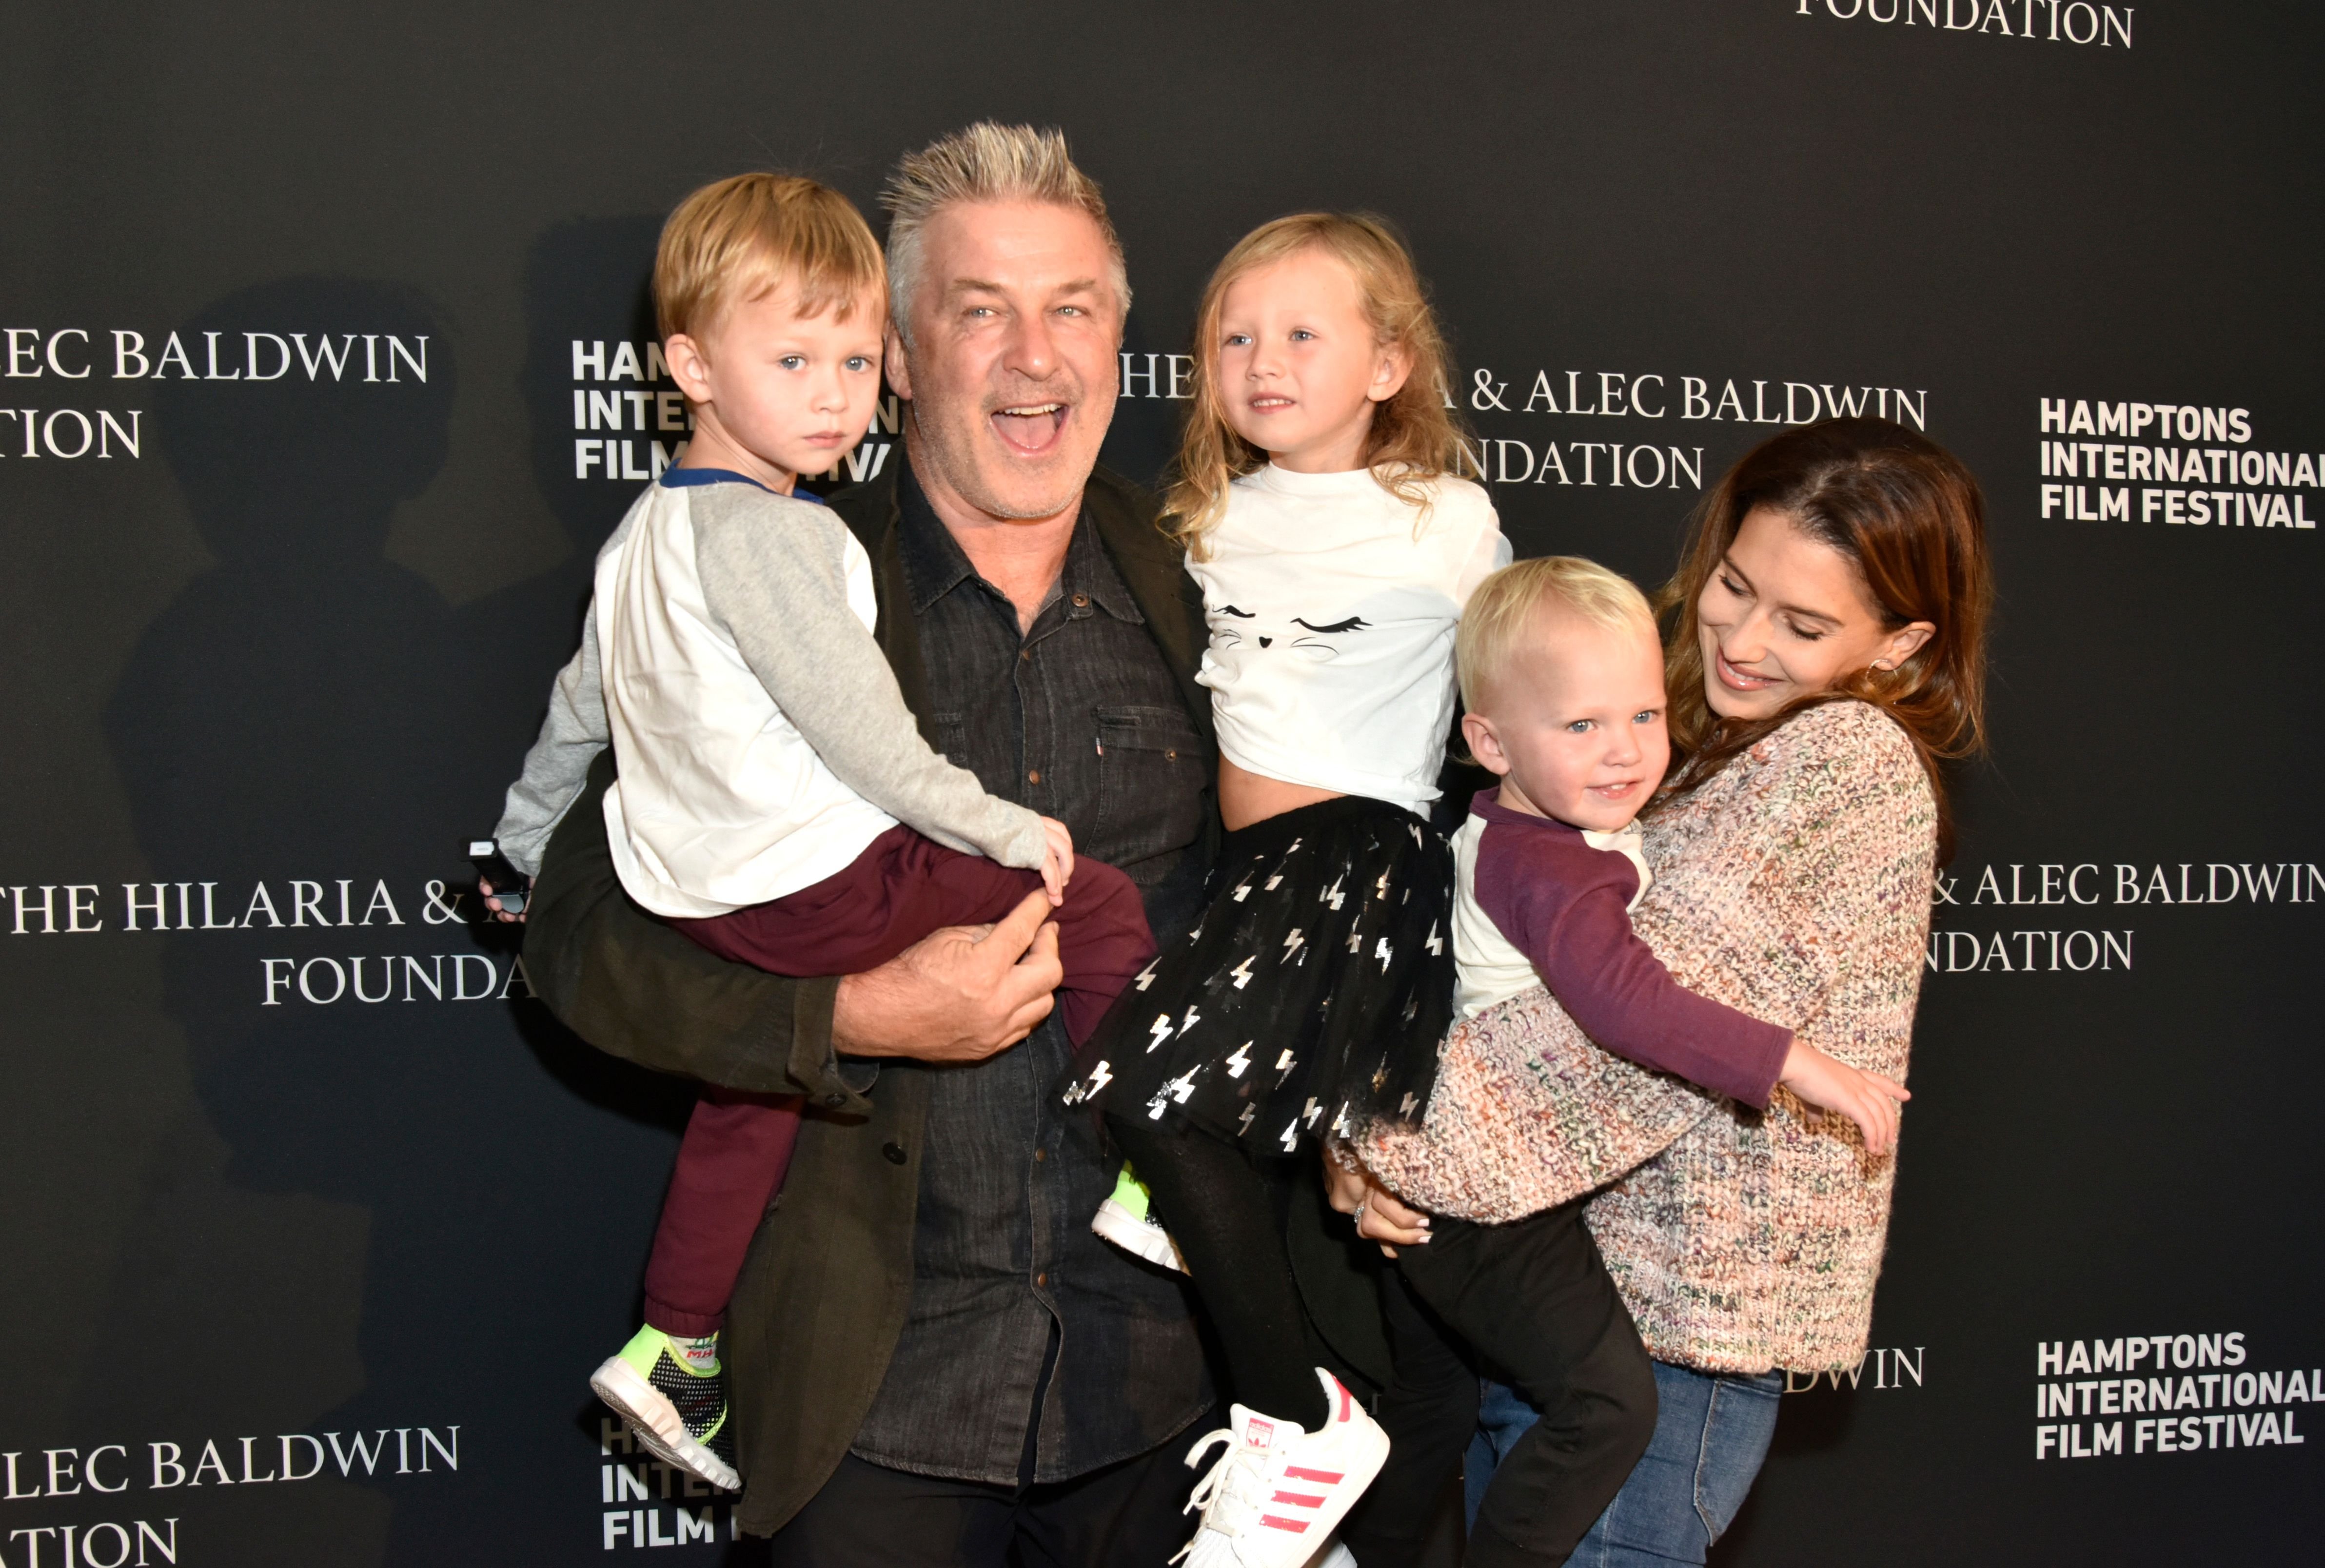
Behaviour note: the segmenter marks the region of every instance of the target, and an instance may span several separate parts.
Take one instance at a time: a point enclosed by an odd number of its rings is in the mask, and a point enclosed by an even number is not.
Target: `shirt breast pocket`
[[[1098,825],[1089,853],[1125,867],[1196,843],[1204,826],[1204,792],[1210,780],[1209,753],[1186,714],[1176,706],[1120,706],[1096,709],[1099,780]]]

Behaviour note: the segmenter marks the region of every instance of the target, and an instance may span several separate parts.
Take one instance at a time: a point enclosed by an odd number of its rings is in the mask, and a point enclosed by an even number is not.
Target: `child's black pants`
[[[1430,1243],[1399,1250],[1398,1268],[1428,1314],[1386,1304],[1398,1360],[1398,1383],[1433,1386],[1447,1402],[1462,1399],[1444,1352],[1413,1342],[1440,1323],[1543,1413],[1542,1420],[1514,1446],[1496,1473],[1473,1526],[1465,1562],[1471,1568],[1561,1564],[1618,1492],[1654,1434],[1657,1400],[1652,1363],[1586,1226],[1579,1200],[1506,1225],[1482,1225],[1446,1217],[1433,1219]],[[1456,1421],[1407,1414],[1390,1470],[1414,1467],[1415,1480],[1401,1483],[1385,1472],[1375,1487],[1442,1484],[1469,1437]],[[1477,1389],[1469,1382],[1466,1407],[1473,1425]],[[1377,1557],[1351,1544],[1365,1568],[1375,1568]]]

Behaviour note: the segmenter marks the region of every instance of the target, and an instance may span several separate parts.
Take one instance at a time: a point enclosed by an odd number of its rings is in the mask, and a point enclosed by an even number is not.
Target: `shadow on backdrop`
[[[215,562],[153,623],[128,661],[105,720],[153,876],[217,882],[216,916],[251,929],[171,936],[163,961],[168,1010],[184,1031],[199,1105],[148,1172],[145,1217],[106,1311],[108,1358],[84,1386],[86,1413],[181,1440],[187,1433],[357,1433],[459,1426],[459,1468],[395,1477],[394,1462],[296,1488],[181,1493],[193,1530],[205,1511],[234,1522],[239,1563],[513,1561],[594,1542],[597,1454],[560,1419],[633,1316],[637,1270],[687,1090],[590,1053],[505,982],[484,999],[456,1001],[400,982],[377,1001],[268,983],[264,958],[375,960],[358,982],[375,990],[403,956],[475,977],[486,952],[505,977],[509,945],[429,901],[429,879],[460,884],[460,840],[488,826],[574,632],[579,569],[459,611],[382,553],[396,506],[425,491],[445,462],[458,381],[444,325],[420,298],[388,284],[314,277],[260,284],[221,299],[179,328],[199,370],[241,368],[245,332],[355,337],[345,372],[295,363],[278,379],[162,380],[152,425]],[[365,333],[426,344],[424,381],[405,363],[394,383],[364,379]],[[580,1499],[570,1526],[511,1513],[497,1492]],[[316,884],[321,903],[300,915],[292,880]],[[249,901],[263,881],[281,926]]]

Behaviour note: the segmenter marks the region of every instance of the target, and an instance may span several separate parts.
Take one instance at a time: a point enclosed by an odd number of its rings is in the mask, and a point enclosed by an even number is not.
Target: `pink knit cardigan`
[[[1446,1040],[1434,1098],[1419,1130],[1375,1129],[1357,1151],[1385,1183],[1422,1208],[1492,1223],[1513,1220],[1601,1188],[1587,1220],[1651,1352],[1659,1360],[1710,1372],[1846,1369],[1863,1357],[1889,1212],[1895,1158],[1869,1158],[1852,1122],[1818,1113],[1780,1087],[1765,1114],[1616,1057],[1590,1043],[1546,990],[1533,990],[1458,1026]],[[1837,700],[1802,713],[1648,825],[1645,851],[1657,877],[1634,923],[1682,984],[1792,1029],[1839,1059],[1904,1080],[1929,926],[1936,811],[1913,745],[1892,720],[1866,704]]]

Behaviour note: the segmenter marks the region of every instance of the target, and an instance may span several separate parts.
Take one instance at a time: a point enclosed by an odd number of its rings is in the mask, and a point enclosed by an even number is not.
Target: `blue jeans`
[[[1704,1563],[1709,1548],[1734,1520],[1765,1457],[1774,1432],[1784,1379],[1781,1370],[1755,1377],[1712,1376],[1659,1362],[1653,1368],[1659,1400],[1656,1431],[1644,1457],[1569,1560],[1572,1568],[1661,1568],[1669,1563]],[[1510,1388],[1488,1381],[1484,1388],[1477,1435],[1470,1446],[1466,1467],[1466,1504],[1472,1518],[1500,1458],[1539,1417]]]

